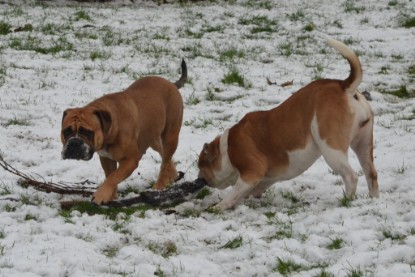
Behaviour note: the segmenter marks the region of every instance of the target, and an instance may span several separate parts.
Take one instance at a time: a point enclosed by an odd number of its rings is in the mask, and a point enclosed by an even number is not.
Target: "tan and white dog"
[[[234,184],[232,189],[216,207],[222,209],[232,208],[242,199],[250,195],[260,197],[264,191],[276,182],[293,178],[304,172],[322,155],[329,166],[342,177],[346,187],[345,193],[350,199],[355,195],[358,177],[348,162],[348,150],[350,146],[355,152],[364,171],[371,198],[379,196],[376,170],[373,163],[373,113],[366,99],[357,89],[362,79],[362,71],[360,61],[353,51],[339,41],[329,39],[328,44],[338,50],[349,62],[351,69],[350,75],[344,80],[323,79],[312,82],[295,93],[279,106],[268,111],[259,111],[248,113],[242,120],[209,143],[204,145],[199,157],[199,178],[205,179],[209,186],[222,189]]]

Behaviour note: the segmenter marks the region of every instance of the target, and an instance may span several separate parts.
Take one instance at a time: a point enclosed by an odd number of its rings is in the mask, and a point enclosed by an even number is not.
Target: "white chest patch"
[[[108,159],[113,159],[111,154],[109,153],[105,150],[101,150],[97,151],[97,154],[101,157],[110,158]]]

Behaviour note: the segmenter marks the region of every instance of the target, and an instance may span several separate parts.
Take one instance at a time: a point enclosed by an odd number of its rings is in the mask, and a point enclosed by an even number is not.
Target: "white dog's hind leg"
[[[356,154],[358,158],[363,170],[365,174],[370,196],[375,198],[379,198],[379,191],[377,177],[378,175],[375,167],[373,161],[373,126],[372,122],[368,122],[368,125],[361,128],[356,136],[352,142],[351,147]]]
[[[345,190],[346,197],[351,198],[355,196],[357,184],[358,177],[356,173],[352,168],[349,163],[347,154],[340,150],[331,149],[330,147],[326,146],[321,150],[323,156],[325,160],[332,170],[339,174],[342,178],[345,184],[346,189]]]

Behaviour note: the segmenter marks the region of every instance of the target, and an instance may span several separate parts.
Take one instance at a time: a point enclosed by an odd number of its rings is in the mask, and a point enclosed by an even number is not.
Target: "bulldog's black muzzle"
[[[92,148],[85,142],[80,138],[78,137],[71,137],[67,142],[63,149],[61,154],[63,159],[67,159],[86,160],[90,160],[92,157],[94,152]]]

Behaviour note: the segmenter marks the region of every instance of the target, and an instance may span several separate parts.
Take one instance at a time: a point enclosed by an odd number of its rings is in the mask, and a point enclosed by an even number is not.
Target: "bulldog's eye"
[[[69,127],[67,128],[62,131],[63,133],[63,137],[66,139],[73,134],[73,131],[71,127]]]
[[[85,137],[89,140],[92,140],[94,136],[94,132],[90,130],[86,129],[82,127],[80,127],[79,130],[79,134]]]

